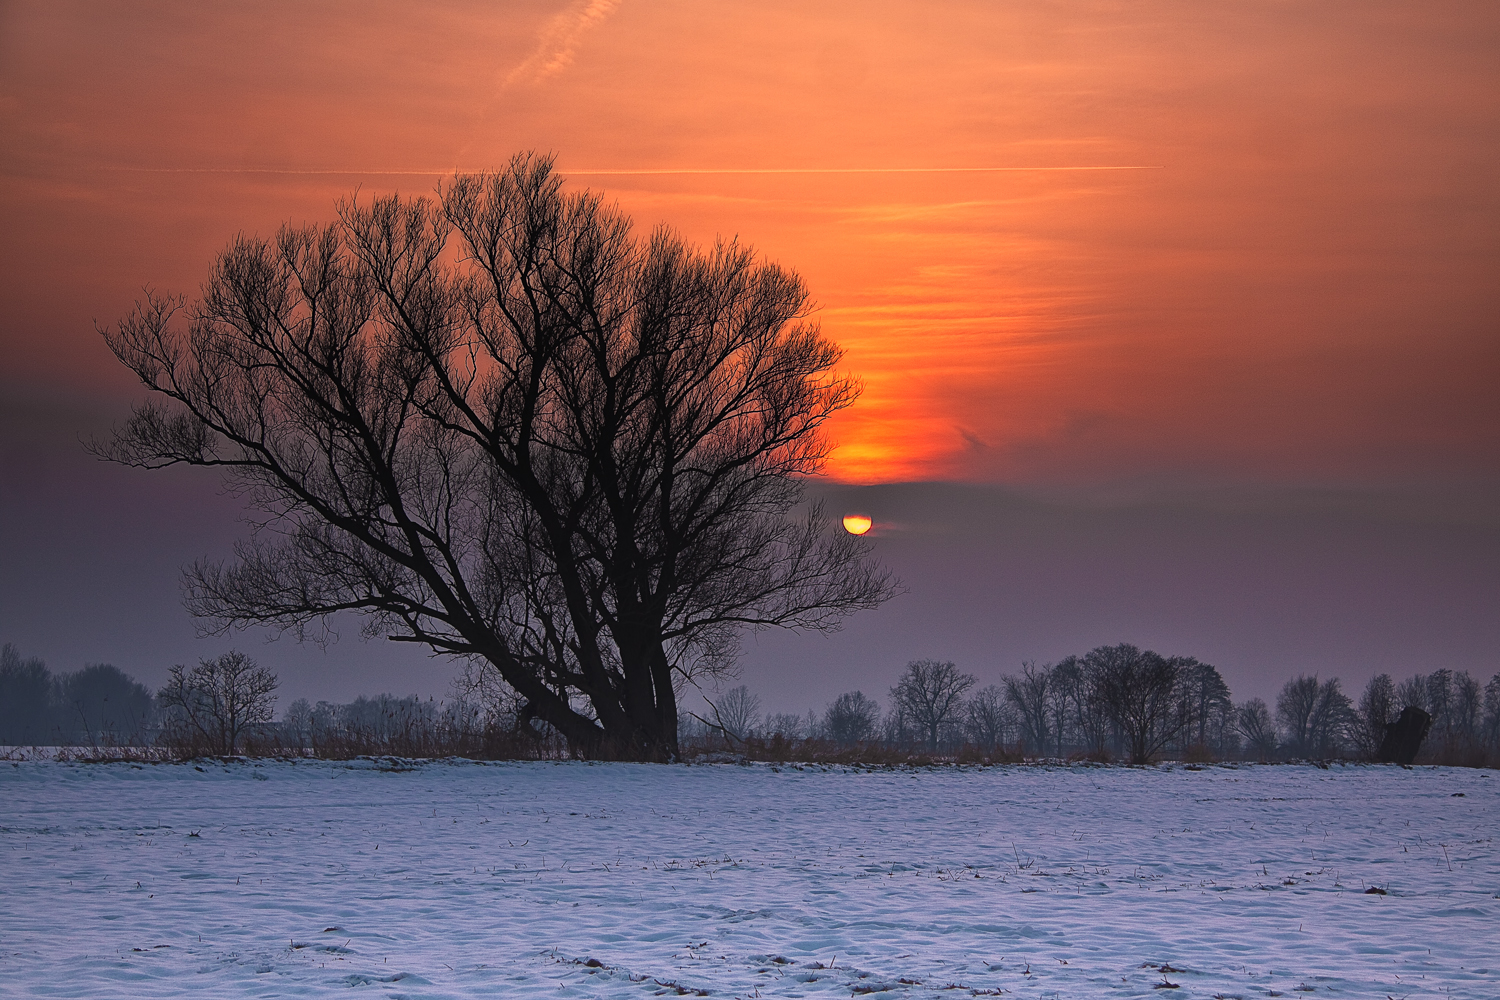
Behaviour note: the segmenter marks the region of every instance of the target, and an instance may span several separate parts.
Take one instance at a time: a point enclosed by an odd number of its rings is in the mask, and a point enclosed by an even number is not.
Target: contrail
[[[540,34],[536,51],[510,72],[502,83],[502,89],[526,78],[536,82],[560,72],[572,63],[581,35],[607,18],[620,0],[590,0],[586,4],[579,3],[553,18]]]
[[[1165,169],[1165,165],[1021,165],[1023,166],[938,167],[825,167],[767,168],[555,168],[558,174],[585,176],[725,175],[899,174],[1082,171],[1133,171]],[[153,167],[105,166],[98,169],[116,172],[210,174],[239,174],[317,176],[439,176],[467,172],[457,168],[413,169],[392,168],[303,169],[242,167]]]
[[[970,167],[868,167],[846,168],[831,167],[777,168],[736,168],[580,169],[557,168],[559,173],[585,175],[637,175],[802,174],[871,174],[894,173],[967,173],[1057,171],[1123,171],[1165,169],[1165,165],[1064,165],[1060,166],[992,166]]]

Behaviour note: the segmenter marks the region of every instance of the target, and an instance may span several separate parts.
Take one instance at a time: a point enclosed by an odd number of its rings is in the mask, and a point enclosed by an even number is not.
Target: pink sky
[[[168,663],[219,653],[230,640],[197,640],[177,598],[177,566],[225,547],[242,530],[211,478],[100,467],[78,447],[142,396],[93,328],[118,320],[146,284],[191,293],[233,235],[328,218],[349,192],[429,194],[445,173],[498,167],[518,150],[552,151],[572,184],[607,192],[646,230],[667,223],[700,243],[734,235],[803,275],[864,396],[833,424],[832,496],[871,508],[880,549],[913,591],[829,640],[759,636],[747,648],[747,682],[785,678],[814,701],[860,685],[878,693],[909,657],[955,658],[981,676],[1123,640],[1220,663],[1239,695],[1267,694],[1294,670],[1340,673],[1352,687],[1375,669],[1494,668],[1500,583],[1500,3],[1474,2],[992,2],[729,3],[667,2],[116,4],[51,1],[0,4],[0,557],[0,636],[64,669],[108,659],[158,684]],[[327,656],[284,643],[260,649],[315,697],[347,698],[382,687],[442,694],[441,671],[413,652],[348,643]],[[990,493],[878,486],[912,481],[967,482]],[[1399,491],[1378,502],[1297,490]],[[1064,499],[1036,509],[1018,495]]]
[[[554,150],[564,170],[1111,166],[1153,169],[863,173],[581,174],[572,182],[608,191],[646,228],[665,222],[702,241],[733,234],[804,274],[865,396],[837,425],[832,474],[852,483],[923,479],[1071,483],[1143,477],[1216,481],[1375,482],[1490,477],[1500,470],[1500,233],[1500,9],[1489,3],[1204,5],[1199,3],[710,5],[593,2],[447,5],[438,13],[405,5],[182,5],[10,4],[0,17],[0,127],[5,131],[3,209],[10,237],[0,251],[0,358],[8,391],[70,389],[128,397],[130,386],[91,328],[123,313],[142,284],[193,290],[214,251],[236,232],[329,217],[335,199],[353,190],[429,192],[439,176],[380,172],[493,168],[518,149]]]

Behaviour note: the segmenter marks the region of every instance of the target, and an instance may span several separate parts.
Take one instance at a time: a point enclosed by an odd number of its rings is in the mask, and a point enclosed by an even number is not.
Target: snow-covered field
[[[1001,992],[1020,997],[1500,997],[1500,776],[1439,768],[1259,766],[1154,769],[1037,767],[864,772],[787,767],[357,762],[171,765],[0,762],[0,995],[118,997],[307,996],[524,997],[765,996],[958,996]]]

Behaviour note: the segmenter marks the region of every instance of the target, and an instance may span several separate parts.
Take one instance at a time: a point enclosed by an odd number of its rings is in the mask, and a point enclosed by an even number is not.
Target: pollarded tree
[[[961,673],[953,662],[942,662],[931,660],[918,660],[909,662],[899,681],[891,690],[892,701],[908,723],[918,730],[930,751],[937,751],[941,732],[959,721],[964,693],[977,682],[973,675]]]
[[[155,395],[100,452],[140,468],[182,464],[221,468],[273,527],[239,546],[235,563],[200,562],[187,575],[189,609],[225,628],[265,625],[319,638],[330,614],[361,612],[367,632],[491,665],[520,696],[526,716],[555,726],[576,754],[666,761],[676,755],[678,686],[729,665],[743,627],[835,628],[846,613],[874,606],[892,593],[888,575],[868,561],[865,541],[831,529],[818,507],[796,518],[804,478],[820,470],[826,451],[822,424],[856,397],[857,385],[833,372],[841,353],[807,319],[809,297],[797,276],[730,242],[699,252],[665,230],[637,239],[627,218],[590,194],[564,194],[548,160],[520,155],[501,173],[455,177],[434,200],[344,201],[333,225],[283,229],[273,242],[241,237],[219,256],[196,304],[151,293],[105,340]]]

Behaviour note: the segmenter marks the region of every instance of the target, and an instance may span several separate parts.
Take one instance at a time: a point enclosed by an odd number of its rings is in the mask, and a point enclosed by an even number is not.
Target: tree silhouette
[[[1177,737],[1188,721],[1179,714],[1176,696],[1182,661],[1139,649],[1129,644],[1095,648],[1084,656],[1083,662],[1096,692],[1111,720],[1123,735],[1131,764],[1144,764]]]
[[[712,720],[704,720],[732,741],[739,742],[753,735],[760,717],[760,698],[749,691],[748,686],[740,685],[726,691],[717,700],[710,702]]]
[[[875,736],[879,722],[879,703],[857,691],[840,694],[826,709],[823,720],[823,729],[828,739],[840,745],[848,745],[870,740]]]
[[[1004,689],[997,685],[988,685],[974,693],[964,704],[964,726],[967,737],[983,750],[992,751],[1003,746],[1009,734],[1015,727],[1014,711],[1006,700]]]
[[[76,672],[60,674],[56,682],[60,729],[74,739],[91,745],[133,742],[144,738],[154,709],[151,690],[111,664],[91,664]]]
[[[1019,716],[1024,743],[1044,755],[1049,745],[1050,717],[1048,710],[1052,683],[1052,670],[1050,666],[1037,667],[1033,661],[1024,661],[1019,677],[1006,676],[1003,680],[1007,699],[1014,705]]]
[[[1362,694],[1356,716],[1356,725],[1351,728],[1354,741],[1364,758],[1372,759],[1376,756],[1385,737],[1387,726],[1399,715],[1399,708],[1396,703],[1395,685],[1389,674],[1381,673],[1371,678]]]
[[[930,751],[936,751],[942,730],[959,722],[963,694],[977,682],[973,675],[960,673],[954,663],[929,660],[910,661],[899,681],[890,691],[896,707],[912,725],[918,727]]]
[[[243,653],[231,651],[213,659],[205,659],[192,669],[177,664],[171,668],[168,683],[157,693],[158,701],[166,716],[168,740],[188,748],[205,748],[212,754],[227,755],[236,752],[244,735],[255,727],[273,720],[277,678]]]
[[[857,384],[833,372],[841,353],[807,320],[808,296],[798,277],[730,241],[699,252],[664,229],[637,239],[627,218],[590,194],[564,194],[547,158],[519,156],[501,173],[455,176],[436,199],[344,201],[333,225],[283,229],[274,241],[241,237],[219,256],[197,304],[150,293],[105,341],[155,395],[100,452],[121,463],[151,468],[178,463],[221,468],[275,528],[239,545],[234,564],[199,563],[187,575],[189,609],[224,628],[266,625],[319,639],[334,612],[362,612],[367,632],[489,664],[520,694],[526,714],[557,728],[577,755],[663,760],[676,756],[678,683],[728,667],[742,627],[834,628],[847,612],[874,606],[891,594],[890,578],[866,559],[868,543],[830,527],[818,506],[791,517],[826,452],[822,424],[856,397]]]
[[[1339,753],[1354,722],[1353,708],[1348,697],[1342,693],[1339,680],[1334,678],[1320,684],[1316,676],[1300,675],[1286,682],[1278,696],[1276,713],[1283,730],[1287,745],[1293,753],[1305,756],[1326,757]]]
[[[53,739],[52,678],[43,660],[35,657],[22,658],[16,646],[7,642],[0,650],[0,742],[17,745],[34,745],[49,742]]]
[[[1246,748],[1263,761],[1269,761],[1277,750],[1279,739],[1269,707],[1261,698],[1253,698],[1238,706],[1235,712],[1235,728],[1246,744]]]

